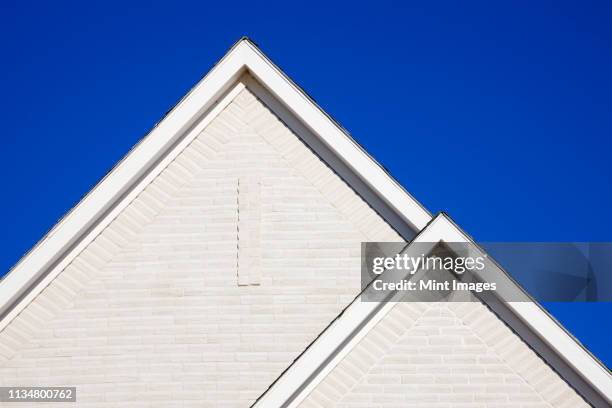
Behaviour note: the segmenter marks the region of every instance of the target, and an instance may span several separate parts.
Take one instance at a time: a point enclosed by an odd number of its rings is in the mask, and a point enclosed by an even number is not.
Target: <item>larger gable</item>
[[[19,310],[22,298],[27,301],[36,290],[32,286],[43,287],[81,251],[177,156],[240,91],[236,86],[237,81],[246,71],[258,81],[250,83],[252,91],[273,110],[303,140],[357,191],[374,208],[404,236],[410,238],[431,219],[431,215],[393,179],[347,134],[248,40],[244,38],[237,42],[217,64],[119,164],[17,264],[3,280],[0,286],[0,313],[10,320]]]
[[[397,233],[253,93],[254,79],[245,73],[234,84],[228,102],[126,207],[6,325],[0,336],[0,384],[7,386],[40,383],[51,385],[70,384],[78,388],[80,405],[120,401],[148,401],[146,390],[155,390],[154,399],[164,404],[189,402],[246,406],[252,403],[359,291],[359,244],[367,240],[402,240]],[[188,391],[177,397],[177,390]]]

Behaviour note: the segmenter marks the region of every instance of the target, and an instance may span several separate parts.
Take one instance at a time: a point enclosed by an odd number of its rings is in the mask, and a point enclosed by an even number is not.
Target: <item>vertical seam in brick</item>
[[[250,175],[237,179],[237,281],[239,286],[256,285],[260,285],[261,270],[260,272],[261,254],[260,224],[261,222],[261,202],[260,195],[261,183],[258,175]]]
[[[245,227],[244,222],[245,212],[241,213],[241,209],[244,205],[242,197],[245,193],[244,191],[246,186],[241,189],[240,178],[236,178],[236,211],[237,215],[236,230],[236,237],[237,253],[236,264],[237,282],[238,286],[244,286],[248,285],[248,269],[245,261],[246,241],[246,237],[241,237],[242,231]]]

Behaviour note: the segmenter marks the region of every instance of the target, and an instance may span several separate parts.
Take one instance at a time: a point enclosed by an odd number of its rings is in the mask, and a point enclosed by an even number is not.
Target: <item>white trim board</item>
[[[52,265],[47,272],[37,276],[33,276],[34,283],[18,298],[18,303],[5,314],[0,321],[0,331],[29,303],[84,249],[117,217],[138,194],[142,192],[181,151],[224,109],[245,86],[240,82],[236,82],[198,122],[163,156],[159,158],[151,169],[140,177],[130,189],[121,194],[115,205],[105,210],[101,210],[103,215],[93,225],[83,227],[87,231],[81,237],[73,243],[68,243],[64,254],[55,260],[51,260]],[[22,266],[28,267],[32,263],[43,256],[36,251],[44,250],[50,239],[58,240],[68,234],[63,228],[71,227],[79,221],[71,219],[73,215],[77,217],[82,216],[76,212],[78,206],[62,220],[39,245],[32,251],[31,255],[40,255],[35,260],[27,259],[22,260],[28,262]],[[17,294],[11,297],[11,290],[25,283],[28,274],[20,273],[18,267],[23,265],[19,263],[15,268],[5,279],[0,282],[0,299],[4,301],[5,299],[12,300]],[[84,200],[87,200],[91,195],[95,200],[90,204],[97,204],[104,199],[97,194],[98,190],[94,189]],[[100,184],[102,185],[106,180],[114,181],[114,169]],[[55,235],[56,230],[61,236]]]
[[[203,123],[215,108],[227,102],[228,91],[245,71],[251,73],[267,91],[281,102],[283,107],[337,156],[357,177],[383,200],[393,212],[415,231],[421,230],[432,216],[392,178],[302,91],[285,76],[250,40],[243,38],[237,42],[215,66],[117,166],[54,227],[34,248],[19,261],[0,283],[0,331],[20,310],[30,300],[83,248],[134,195],[146,182],[164,158],[181,146],[193,134],[194,126]]]
[[[256,402],[252,407],[259,408],[297,407],[309,394],[331,371],[392,308],[401,293],[399,292],[387,302],[362,302],[359,295],[336,320],[332,322]],[[484,301],[496,314],[501,306],[511,309],[512,317],[520,320],[521,325],[506,316],[499,316],[523,339],[530,337],[526,342],[594,407],[608,407],[612,399],[612,375],[547,313],[536,302],[499,302],[497,305]],[[428,250],[422,245],[430,245],[431,249],[439,242],[453,243],[474,242],[444,214],[440,214],[405,247],[403,252],[417,256]],[[497,275],[493,281],[500,282],[505,279],[507,287],[511,285],[518,291],[523,290],[500,268],[488,259],[486,270]],[[472,256],[483,256],[485,253],[478,252]],[[414,248],[413,243],[419,243],[418,249]],[[475,244],[470,248],[478,248]]]
[[[280,119],[318,156],[341,178],[371,206],[375,211],[407,241],[412,240],[418,231],[413,225],[409,223],[393,209],[387,203],[377,192],[372,189],[338,156],[291,113],[282,103],[254,78],[250,75],[244,75],[241,79],[252,93],[258,98]]]

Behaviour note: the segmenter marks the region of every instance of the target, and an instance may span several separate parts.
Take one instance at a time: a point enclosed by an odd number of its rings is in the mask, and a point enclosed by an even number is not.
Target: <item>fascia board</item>
[[[590,353],[557,322],[535,301],[529,302],[525,301],[521,302],[510,301],[506,303],[516,316],[526,325],[542,340],[547,344],[560,356],[588,383],[610,402],[612,402],[612,376]],[[434,222],[436,230],[435,236],[439,236],[443,242],[473,242],[456,224],[442,213]],[[500,279],[510,279],[500,267],[489,262],[486,269],[492,271],[497,275],[496,282]],[[516,290],[523,291],[518,284],[514,283]],[[472,248],[478,248],[474,244]]]
[[[34,286],[40,286],[40,280],[58,267],[58,263],[70,256],[95,226],[105,221],[111,210],[125,201],[126,196],[146,173],[171,149],[238,79],[243,72],[249,71],[301,121],[319,137],[408,223],[418,231],[431,219],[431,215],[394,180],[295,85],[266,57],[247,39],[241,39],[213,68],[120,163],[55,226],[30,252],[26,254],[0,282],[0,329],[10,321],[15,313],[11,308],[24,299],[26,292]]]
[[[252,75],[260,82],[302,122],[333,151],[374,191],[378,193],[396,213],[417,231],[422,230],[432,218],[431,214],[398,183],[339,126],[278,68],[250,42],[245,42],[244,46],[251,51],[245,53],[245,60],[248,68]]]
[[[285,372],[253,405],[257,408],[288,407],[297,407],[315,387],[391,309],[394,305],[394,298],[386,302],[362,302],[358,296],[346,309]],[[539,337],[543,340],[608,401],[612,401],[612,376],[585,349],[535,302],[507,302],[512,311]],[[403,251],[409,253],[412,243],[430,244],[432,249],[438,242],[454,243],[473,242],[455,223],[442,213],[430,222]],[[503,274],[502,280],[506,273],[490,261],[487,266],[498,274]],[[421,244],[418,248],[419,253],[428,249]],[[523,290],[515,284],[518,290]]]
[[[205,112],[213,107],[220,96],[234,84],[244,68],[244,59],[239,47],[235,46],[193,89],[183,100],[179,102],[151,132],[135,146],[129,154],[105,177],[28,253],[13,268],[0,282],[0,314],[4,323],[8,309],[23,296],[25,291],[30,287],[77,243],[81,240],[88,230],[106,216],[110,209],[123,199],[125,195],[144,174],[178,141]]]
[[[321,334],[253,405],[254,408],[297,407],[314,388],[376,324],[395,304],[393,300],[382,302],[362,302],[359,295],[344,311],[341,315],[326,328]],[[439,239],[435,239],[438,233],[438,225],[441,215],[428,224],[402,252],[409,252],[412,243],[431,243],[432,248]],[[424,246],[419,246],[419,251],[423,250]]]

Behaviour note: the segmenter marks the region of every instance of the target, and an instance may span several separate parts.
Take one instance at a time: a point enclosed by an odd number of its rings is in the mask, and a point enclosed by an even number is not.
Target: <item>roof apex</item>
[[[215,65],[117,165],[26,254],[20,260],[0,282],[0,331],[4,328],[37,293],[66,267],[76,254],[92,241],[102,228],[110,222],[110,217],[117,214],[127,200],[143,188],[142,183],[179,144],[208,115],[212,115],[223,100],[236,91],[241,76],[247,71],[306,128],[361,180],[397,214],[397,218],[416,231],[424,227],[431,218],[429,212],[419,203],[328,115],[275,65],[257,46],[250,38],[243,35]]]

